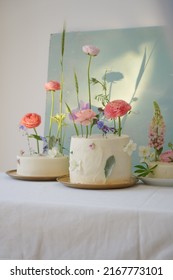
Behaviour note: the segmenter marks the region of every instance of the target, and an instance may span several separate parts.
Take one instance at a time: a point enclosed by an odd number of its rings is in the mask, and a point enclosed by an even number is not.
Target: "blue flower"
[[[20,129],[24,131],[28,130],[27,129],[24,125],[20,125],[19,128]]]
[[[113,132],[114,134],[115,130],[114,127],[109,127],[106,125],[105,125],[103,121],[99,120],[97,123],[97,125],[98,129],[102,130],[103,134],[105,134],[109,132]]]
[[[97,122],[97,127],[102,130],[102,129],[104,126],[104,122],[100,120]]]
[[[40,138],[43,142],[43,153],[46,153],[48,150],[48,145],[47,138],[46,137],[40,136]]]

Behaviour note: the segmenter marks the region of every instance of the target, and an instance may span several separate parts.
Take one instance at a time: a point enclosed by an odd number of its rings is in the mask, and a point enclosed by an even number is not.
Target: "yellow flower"
[[[62,113],[63,114],[56,114],[56,115],[52,117],[52,119],[55,123],[56,121],[58,125],[58,129],[62,128],[61,127],[66,125],[66,123],[64,121],[66,117],[66,115]]]

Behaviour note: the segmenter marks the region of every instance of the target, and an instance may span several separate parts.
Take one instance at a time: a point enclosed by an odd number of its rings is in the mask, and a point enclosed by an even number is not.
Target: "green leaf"
[[[78,129],[76,124],[75,123],[74,118],[73,120],[73,116],[72,119],[75,131],[77,136],[79,135]],[[65,103],[69,113],[70,113],[71,117],[72,116],[72,112],[68,104],[66,103]]]
[[[173,145],[170,141],[168,144],[168,146],[173,152]]]
[[[134,171],[134,173],[141,173],[146,171],[145,167],[144,169],[139,169]]]
[[[55,146],[58,141],[58,140],[55,136],[51,135],[53,136],[49,137],[49,147],[51,150],[54,146],[55,148]]]
[[[136,165],[135,168],[144,169],[145,169],[145,167],[141,165]]]
[[[91,78],[91,83],[95,85],[96,84],[100,82],[95,78]]]
[[[151,172],[152,174],[154,170],[157,166],[157,164],[152,167],[148,167],[150,166],[145,162],[141,162],[143,163],[141,165],[137,165],[134,167],[138,168],[133,172],[136,173],[138,177],[144,177],[150,174]],[[143,166],[144,165],[146,166]]]
[[[75,85],[77,96],[79,93],[79,87],[78,80],[76,72],[74,72],[74,75]]]
[[[145,70],[146,60],[146,47],[145,49],[141,65],[138,75],[136,80],[135,91],[137,90],[138,86],[143,75]]]
[[[66,27],[64,23],[63,29],[61,41],[61,52],[63,58],[64,52],[65,41]]]
[[[106,162],[104,170],[105,172],[105,176],[107,179],[108,175],[109,177],[115,164],[115,158],[113,155],[109,157]]]
[[[39,136],[35,134],[32,134],[27,137],[32,138],[33,138],[37,140],[41,140],[43,139]]]

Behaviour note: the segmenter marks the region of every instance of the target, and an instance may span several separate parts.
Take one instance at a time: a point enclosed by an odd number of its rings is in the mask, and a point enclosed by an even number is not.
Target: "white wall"
[[[49,44],[50,33],[54,33],[61,32],[64,21],[66,21],[67,31],[78,31],[143,26],[152,26],[164,24],[171,20],[172,11],[171,4],[171,0],[86,0],[4,0],[0,0],[0,99],[0,171],[4,171],[16,168],[16,155],[20,149],[24,140],[18,130],[18,123],[22,116],[28,112],[36,112],[42,115],[43,123],[39,130],[43,131],[44,127],[45,97],[44,83],[47,81],[47,75]]]

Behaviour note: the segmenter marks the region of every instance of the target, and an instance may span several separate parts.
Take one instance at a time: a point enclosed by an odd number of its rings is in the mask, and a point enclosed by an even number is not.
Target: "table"
[[[104,190],[87,190],[71,188],[65,186],[57,181],[47,182],[43,181],[39,182],[16,180],[4,173],[0,173],[0,259],[17,259],[22,260],[27,259],[46,260],[86,260],[91,259],[100,260],[105,259],[114,260],[141,260],[145,259],[150,260],[164,259],[168,260],[173,259],[173,187],[164,187],[150,186],[139,183],[132,187],[124,189]]]

